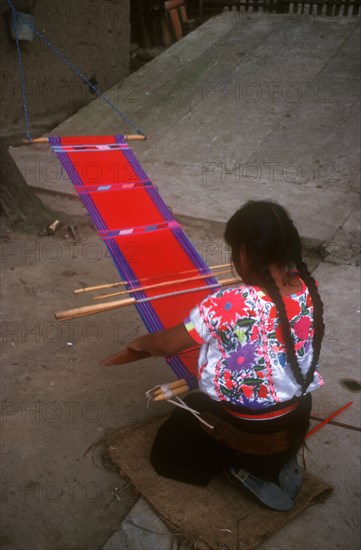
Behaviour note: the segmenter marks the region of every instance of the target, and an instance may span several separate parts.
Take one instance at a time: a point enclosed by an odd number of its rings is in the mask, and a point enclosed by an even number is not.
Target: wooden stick
[[[35,144],[40,143],[46,143],[48,144],[49,142],[47,137],[42,137],[38,138],[35,138],[30,141],[31,140],[26,139],[22,139],[22,142],[27,145]]]
[[[179,394],[185,393],[190,390],[187,384],[184,385],[184,386],[176,388],[172,390],[172,396],[181,395]],[[169,399],[169,396],[162,392],[162,393],[153,397],[154,401],[157,401]]]
[[[75,289],[72,293],[77,294],[88,292],[100,290],[117,287],[118,286],[123,286],[127,284],[127,282],[125,281],[121,281],[114,283],[104,284],[86,287],[78,289]]]
[[[339,422],[333,420],[329,420],[328,422],[329,424],[351,430],[359,431],[360,432],[361,431],[361,427]],[[322,422],[325,420],[316,416],[310,415],[310,419],[320,422]]]
[[[167,293],[138,300],[131,298],[82,307],[55,313],[55,318],[61,321],[68,320],[111,310],[124,307],[138,303],[142,303],[154,300],[204,290],[208,290],[217,287],[227,285],[237,284],[241,282],[239,279],[230,278],[219,281],[219,283],[200,287],[187,289],[179,291]]]
[[[22,139],[22,142],[27,145],[49,143],[49,138],[47,137],[39,137],[41,138],[36,138],[31,140],[31,141],[27,139]],[[129,135],[124,135],[125,140],[128,141],[144,141],[151,138],[149,137],[151,136],[146,136],[138,134],[133,135],[131,134]]]
[[[121,295],[157,288],[174,284],[180,284],[184,282],[187,282],[204,278],[208,278],[214,276],[211,274],[200,274],[200,275],[192,277],[181,279],[165,281],[165,282],[148,285],[141,287],[124,290],[113,293],[106,294],[102,294],[93,298],[94,302],[95,301]],[[217,275],[223,274],[229,272],[229,269],[226,270],[218,271]]]
[[[123,286],[128,283],[125,281],[121,281],[117,282],[86,287],[73,290],[74,294],[77,294],[87,292],[112,288],[119,286]],[[227,264],[222,264],[208,267],[211,270],[215,270],[226,267],[230,267],[234,264],[229,263]],[[161,275],[152,278],[148,277],[139,279],[139,282],[142,282],[152,280],[163,277],[165,275]],[[199,270],[195,269],[191,269],[193,270],[188,270],[178,273],[179,275],[193,273]],[[211,276],[211,274],[208,275]]]
[[[157,396],[163,393],[165,388],[166,391],[167,390],[171,390],[175,389],[179,387],[182,387],[187,384],[185,380],[186,379],[180,379],[178,380],[170,383],[159,385],[159,389],[155,390],[153,396]]]
[[[332,419],[343,411],[351,405],[354,403],[351,401],[336,411],[324,420],[318,425],[316,426],[312,429],[306,434],[305,439],[306,439],[322,428],[325,425],[332,420]]]
[[[133,134],[129,135],[124,135],[125,140],[128,141],[144,141],[148,139],[151,139],[151,136],[147,136],[138,134]]]

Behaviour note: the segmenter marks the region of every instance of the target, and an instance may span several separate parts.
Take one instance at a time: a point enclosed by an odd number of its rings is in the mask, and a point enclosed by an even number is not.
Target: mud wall
[[[47,37],[87,78],[91,78],[98,88],[104,91],[125,78],[129,71],[130,21],[130,0],[12,0],[18,12],[34,14],[35,18],[35,27]],[[21,47],[31,130],[35,135],[53,127],[94,99],[96,95],[50,50],[38,36],[34,35],[33,41],[20,41]],[[22,97],[18,70],[16,42],[10,35],[9,12],[8,0],[0,0],[0,53],[2,62],[0,68],[0,113],[1,135],[13,136],[20,135],[25,132]]]

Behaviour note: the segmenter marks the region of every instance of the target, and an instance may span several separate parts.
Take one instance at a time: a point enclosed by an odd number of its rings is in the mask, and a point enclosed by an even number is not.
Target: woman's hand
[[[157,356],[174,355],[186,349],[193,348],[196,343],[190,336],[184,325],[180,325],[164,331],[156,333],[144,335],[140,337],[128,344],[127,348],[99,362],[101,366],[109,366],[123,364],[146,358],[150,356]]]
[[[125,348],[119,352],[100,361],[100,366],[110,366],[126,364],[143,359],[150,357],[150,353],[143,351],[135,351],[129,348]]]

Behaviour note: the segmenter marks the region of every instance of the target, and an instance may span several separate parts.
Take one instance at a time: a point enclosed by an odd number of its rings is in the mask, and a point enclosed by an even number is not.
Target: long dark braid
[[[269,201],[250,201],[237,211],[228,222],[225,233],[225,239],[231,248],[233,261],[236,268],[241,248],[245,249],[247,260],[252,268],[246,283],[264,286],[276,306],[285,342],[287,359],[296,381],[301,387],[303,395],[313,380],[320,353],[322,340],[324,332],[323,313],[323,305],[315,282],[302,258],[302,250],[301,241],[297,230],[285,210],[277,204]],[[305,379],[300,369],[294,347],[294,343],[284,302],[282,297],[268,267],[272,263],[282,266],[294,265],[308,288],[314,308],[314,319],[313,356],[311,364]]]
[[[314,326],[314,335],[312,344],[313,346],[313,357],[311,365],[306,377],[305,382],[306,388],[312,383],[314,375],[320,355],[322,340],[324,335],[325,327],[323,319],[323,303],[320,297],[315,280],[310,273],[306,265],[301,258],[297,258],[295,262],[296,267],[299,272],[309,291],[314,308],[313,316]]]
[[[299,367],[294,347],[294,342],[292,336],[284,302],[277,286],[267,266],[262,266],[262,273],[264,284],[268,294],[275,303],[281,326],[283,336],[285,342],[287,359],[297,383],[301,386],[303,394],[305,390],[304,386],[305,382],[304,377]]]

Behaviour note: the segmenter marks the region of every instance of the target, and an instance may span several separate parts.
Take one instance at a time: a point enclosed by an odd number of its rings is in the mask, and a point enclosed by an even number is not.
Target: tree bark
[[[0,140],[0,213],[3,218],[5,223],[10,227],[16,227],[23,230],[38,230],[55,220],[54,213],[44,206],[40,199],[36,196],[25,180],[8,150],[7,144],[4,140]]]

